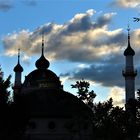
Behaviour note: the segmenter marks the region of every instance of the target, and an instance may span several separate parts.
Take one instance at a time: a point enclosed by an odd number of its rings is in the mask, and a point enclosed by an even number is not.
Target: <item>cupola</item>
[[[127,31],[128,29],[128,45],[124,52],[125,57],[126,56],[130,55],[133,56],[135,55],[135,52],[132,48],[130,44],[130,33],[129,32],[130,30],[129,25]]]
[[[20,64],[20,49],[18,49],[18,62],[16,66],[14,68],[14,72],[23,72],[23,68]]]
[[[42,34],[42,52],[41,57],[37,60],[35,64],[38,69],[47,69],[48,68],[50,64],[49,61],[45,58],[44,53],[44,37]]]

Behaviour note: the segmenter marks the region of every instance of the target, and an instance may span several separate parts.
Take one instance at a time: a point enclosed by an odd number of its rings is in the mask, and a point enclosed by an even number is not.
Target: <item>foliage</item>
[[[10,88],[10,83],[11,75],[9,76],[8,77],[5,81],[3,78],[3,73],[0,67],[0,133],[1,131],[0,135],[0,139],[6,139],[10,136],[8,135],[10,131],[11,114],[10,109],[9,98],[10,92],[8,90],[9,86]]]
[[[90,83],[82,79],[81,81],[76,81],[76,84],[70,86],[73,88],[74,88],[78,89],[77,94],[78,94],[78,98],[80,99],[91,108],[93,107],[93,101],[96,96],[96,95],[93,90],[89,91]]]
[[[126,111],[125,109],[118,106],[113,106],[113,102],[112,98],[102,103],[100,102],[95,104],[95,102],[93,105],[93,100],[96,96],[94,92],[92,90],[92,94],[91,98],[92,100],[89,100],[89,93],[90,93],[89,89],[90,83],[86,81],[82,80],[81,81],[77,81],[75,85],[72,85],[72,88],[74,88],[78,89],[77,93],[79,98],[86,103],[89,102],[91,103],[92,101],[92,106],[89,106],[92,108],[93,112],[93,118],[92,116],[93,123],[93,127],[94,139],[96,140],[100,139],[107,140],[119,140],[117,139],[124,140],[136,140],[138,136],[140,133],[140,91],[139,89],[137,93],[138,95],[136,100],[134,100],[130,99],[128,103],[126,105]]]
[[[113,100],[110,98],[108,101],[101,103],[100,102],[95,105],[93,111],[93,131],[95,134],[95,139],[97,139],[112,140],[124,139],[125,132],[124,128],[126,124],[125,117],[126,119],[125,111],[121,108],[117,106],[115,108],[113,105]]]
[[[8,104],[9,94],[10,96],[10,91],[8,91],[9,86],[10,88],[10,83],[11,75],[9,76],[8,77],[5,81],[3,78],[3,73],[0,68],[0,107],[2,107]]]

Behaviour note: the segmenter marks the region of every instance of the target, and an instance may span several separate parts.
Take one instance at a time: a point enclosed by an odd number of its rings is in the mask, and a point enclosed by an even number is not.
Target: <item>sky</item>
[[[91,85],[90,90],[94,90],[96,94],[95,102],[104,101],[112,97],[114,101],[114,105],[118,105],[123,106],[125,97],[124,84],[124,79],[122,75],[122,71],[125,66],[125,58],[122,54],[127,46],[127,26],[130,25],[131,46],[135,51],[134,61],[135,67],[138,71],[138,75],[136,78],[136,91],[140,86],[140,79],[139,75],[140,71],[140,22],[133,22],[133,17],[140,17],[140,0],[62,0],[0,0],[0,64],[4,73],[5,78],[11,74],[12,76],[12,84],[14,81],[14,74],[13,69],[17,62],[17,53],[19,48],[21,51],[21,58],[20,62],[24,70],[22,80],[24,82],[24,77],[36,68],[35,65],[36,60],[40,57],[41,51],[41,42],[42,32],[44,33],[45,43],[45,56],[51,63],[49,69],[56,73],[60,78],[65,90],[75,94],[76,90],[71,89],[71,84],[74,84],[78,80],[84,79],[90,82]]]

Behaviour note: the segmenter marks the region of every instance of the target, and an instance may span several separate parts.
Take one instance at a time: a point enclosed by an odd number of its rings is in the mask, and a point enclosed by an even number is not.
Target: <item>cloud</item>
[[[115,86],[121,87],[124,86],[124,80],[122,76],[122,70],[124,67],[124,59],[123,52],[127,45],[127,36],[121,28],[112,30],[109,29],[109,25],[112,23],[112,19],[117,13],[105,13],[99,17],[98,13],[96,17],[96,11],[92,9],[88,9],[85,13],[79,13],[77,14],[65,24],[48,23],[44,24],[32,31],[26,30],[26,29],[16,32],[9,34],[3,38],[3,46],[5,50],[5,55],[10,56],[17,55],[17,49],[20,48],[23,53],[23,60],[28,62],[31,60],[27,58],[29,58],[36,54],[40,54],[41,50],[41,39],[42,33],[44,33],[45,41],[45,55],[46,53],[49,60],[56,60],[54,61],[65,60],[70,61],[74,63],[80,63],[82,64],[73,69],[73,72],[62,73],[61,76],[65,77],[65,76],[69,77],[73,79],[79,79],[84,78],[88,80],[93,81],[102,85],[110,87]],[[135,64],[138,65],[140,57],[137,53],[140,53],[140,51],[138,47],[140,43],[140,30],[136,30],[131,33],[131,44],[136,52],[136,59]]]
[[[31,57],[30,57],[26,55],[25,54],[22,58],[22,61],[28,65],[30,64]]]
[[[37,1],[35,0],[25,0],[21,1],[24,2],[22,3],[28,6],[36,6],[37,5]]]
[[[122,87],[124,84],[124,79],[123,79],[121,71],[122,71],[123,65],[121,64],[103,64],[99,65],[91,64],[91,66],[90,67],[81,69],[81,68],[74,71],[74,72],[63,74],[61,74],[62,77],[69,76],[70,79],[76,79],[81,80],[83,78],[89,80],[107,87],[117,86]]]
[[[140,6],[140,0],[115,0],[115,1],[111,3],[111,5],[116,6],[122,7],[125,8],[136,8]]]
[[[108,59],[108,55],[118,53],[121,44],[125,43],[124,42],[125,35],[123,34],[122,29],[118,29],[113,31],[109,31],[108,29],[108,25],[109,25],[112,19],[116,14],[117,13],[106,13],[93,21],[92,18],[96,12],[92,8],[84,13],[82,13],[76,14],[70,21],[65,24],[60,25],[58,24],[52,23],[48,23],[41,26],[31,32],[27,30],[21,30],[20,32],[12,33],[8,35],[3,39],[3,43],[5,50],[5,54],[8,55],[12,56],[16,54],[16,50],[20,47],[23,52],[27,55],[31,55],[30,56],[35,54],[40,53],[41,41],[41,36],[42,32],[44,33],[45,37],[45,47],[46,45],[45,51],[51,60],[58,60],[63,59],[68,60],[74,62],[80,62],[84,61],[86,62],[95,61],[99,61],[102,59]]]
[[[12,7],[13,9],[13,1],[11,0],[1,0],[0,3],[0,11],[4,11],[5,12],[11,9]]]
[[[108,97],[108,99],[111,98],[113,99],[113,102],[115,106],[117,106],[124,107],[125,101],[124,100],[125,96],[125,92],[124,89],[117,87],[113,87],[112,89],[111,87]]]

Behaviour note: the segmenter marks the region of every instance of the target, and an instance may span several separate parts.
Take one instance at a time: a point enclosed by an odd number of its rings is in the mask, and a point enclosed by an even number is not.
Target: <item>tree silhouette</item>
[[[113,102],[112,98],[102,103],[101,102],[93,104],[93,101],[96,96],[93,90],[91,91],[89,91],[90,83],[84,80],[80,80],[82,81],[76,81],[76,84],[72,85],[71,84],[72,88],[74,88],[78,89],[77,93],[79,98],[83,101],[92,108],[93,112],[93,116],[92,120],[93,124],[93,132],[94,136],[93,139],[97,140],[101,139],[106,140],[134,140],[138,139],[138,135],[140,134],[140,91],[139,89],[137,93],[138,95],[136,100],[129,100],[128,104],[127,105],[127,109],[125,110],[122,108],[118,106],[113,106]]]
[[[93,122],[93,131],[95,134],[95,139],[113,140],[124,139],[126,133],[124,128],[125,128],[127,122],[125,120],[126,116],[125,111],[121,108],[117,106],[115,108],[113,105],[113,101],[111,97],[109,100],[102,103],[100,103],[100,102],[95,105],[93,111],[94,111]]]
[[[11,75],[9,76],[8,77],[5,81],[3,78],[3,73],[0,67],[0,139],[7,139],[9,135],[8,135],[10,131],[10,130],[9,126],[10,127],[11,118],[8,116],[12,115],[10,113],[10,108],[9,99],[10,91],[8,91],[9,86],[10,88],[10,83]]]
[[[0,67],[0,107],[2,107],[2,108],[7,105],[8,105],[8,101],[10,93],[10,91],[8,91],[9,86],[10,88],[10,83],[11,75],[9,76],[8,77],[5,81],[3,78],[3,73]]]
[[[82,79],[83,80],[77,81],[76,82],[74,85],[71,85],[72,88],[76,88],[78,91],[77,92],[79,100],[80,99],[91,108],[93,107],[93,101],[96,96],[96,95],[93,90],[89,91],[90,83],[89,82]]]

